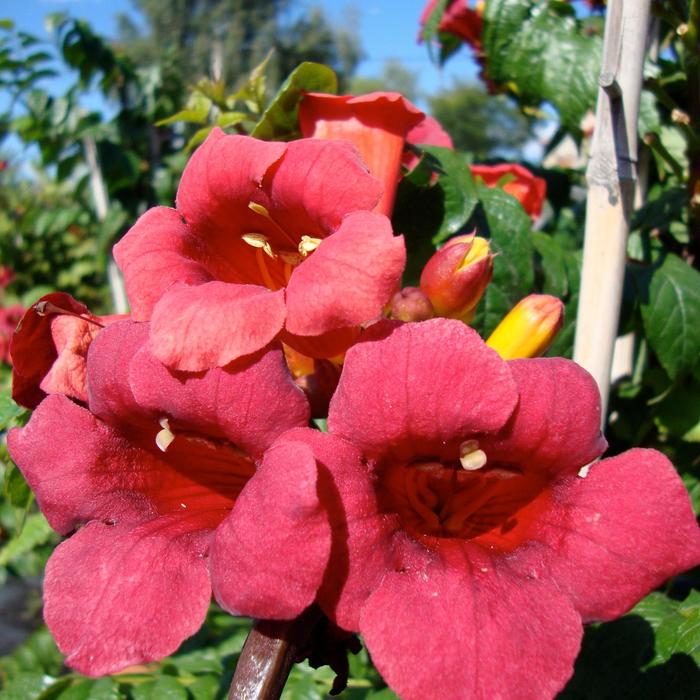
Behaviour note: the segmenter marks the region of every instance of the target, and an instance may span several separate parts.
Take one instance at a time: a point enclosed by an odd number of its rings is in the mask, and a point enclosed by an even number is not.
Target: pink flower
[[[325,613],[344,630],[360,631],[379,672],[403,700],[434,698],[552,698],[571,676],[585,622],[616,618],[667,578],[700,562],[700,535],[684,486],[669,461],[657,451],[636,449],[594,464],[584,479],[578,471],[605,451],[606,443],[599,432],[600,402],[593,378],[572,362],[563,359],[501,360],[470,328],[454,320],[435,319],[415,324],[378,324],[348,352],[340,382],[330,406],[328,435],[302,428],[282,435],[269,452],[279,464],[305,463],[310,472],[316,466],[320,498],[328,511],[332,535],[327,567],[317,599]],[[244,608],[274,613],[266,603],[280,583],[271,581],[255,590],[245,589]],[[327,523],[319,522],[305,541],[323,562],[329,536]],[[219,597],[234,610],[240,599],[232,588]],[[221,531],[217,534],[215,549],[223,545]]]
[[[481,12],[478,8],[472,10],[469,6],[469,0],[450,0],[438,25],[438,31],[454,35],[479,50],[481,44],[482,21]],[[420,20],[421,27],[425,26],[437,4],[439,0],[429,0],[424,8]],[[418,38],[422,40],[422,28]]]
[[[502,186],[503,190],[517,199],[526,211],[534,220],[540,216],[546,195],[546,181],[534,175],[526,168],[518,164],[505,163],[497,165],[471,165],[472,176],[481,178],[487,187],[498,187],[501,180],[509,178]]]
[[[26,427],[9,432],[8,450],[24,474],[51,526],[63,535],[74,533],[55,550],[47,565],[44,590],[45,619],[69,665],[88,675],[100,675],[169,655],[202,624],[211,598],[208,553],[212,533],[223,523],[242,539],[258,525],[231,512],[244,485],[251,479],[266,448],[283,430],[308,423],[308,404],[286,370],[281,348],[267,349],[227,367],[193,375],[170,371],[156,360],[148,349],[148,325],[121,320],[102,331],[91,344],[87,362],[89,411],[62,395],[49,395],[35,411]],[[315,496],[295,464],[285,466],[284,490],[267,487],[264,474],[259,485],[276,504],[270,527],[291,508],[304,511],[307,521],[317,527],[310,513]],[[299,586],[287,597],[296,607],[311,603],[323,571],[322,565],[306,591]],[[223,561],[216,571],[225,581],[229,564]],[[290,545],[302,550],[292,534]]]
[[[151,345],[159,360],[176,369],[194,371],[222,365],[260,349],[278,336],[301,352],[314,357],[331,357],[346,349],[356,338],[359,325],[379,315],[396,287],[406,259],[402,237],[394,237],[388,218],[370,211],[381,197],[381,184],[368,174],[353,147],[347,143],[306,139],[287,143],[263,142],[246,136],[227,136],[216,128],[189,161],[179,186],[176,209],[159,207],[146,212],[114,249],[115,258],[123,271],[134,320],[151,320]]]
[[[426,117],[423,113],[398,93],[376,92],[358,96],[340,96],[318,93],[307,93],[299,106],[299,121],[303,136],[325,139],[344,139],[354,144],[369,168],[370,173],[381,181],[384,186],[384,192],[374,210],[389,216],[392,212],[406,136]]]
[[[122,315],[95,316],[82,304],[66,293],[55,292],[43,296],[25,312],[12,339],[10,348],[13,360],[12,396],[16,402],[29,408],[35,408],[47,394],[62,394],[87,404],[86,361],[87,353],[92,341],[105,326],[128,316]]]

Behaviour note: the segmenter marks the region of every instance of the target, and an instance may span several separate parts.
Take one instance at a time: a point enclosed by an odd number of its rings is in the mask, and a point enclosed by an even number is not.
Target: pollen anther
[[[277,258],[277,254],[273,250],[267,237],[262,234],[256,233],[244,233],[241,237],[244,242],[255,248],[262,249],[269,257],[273,259]]]
[[[479,443],[475,440],[467,440],[460,445],[460,455],[459,460],[462,467],[468,471],[474,471],[483,467],[487,462],[487,457],[485,452],[479,448]]]
[[[169,446],[174,440],[175,436],[170,429],[167,417],[164,417],[159,420],[159,425],[161,426],[162,430],[157,433],[155,439],[156,445],[162,452],[166,452]]]
[[[300,255],[304,258],[308,256],[312,252],[322,243],[322,239],[313,237],[306,235],[302,235],[298,248]]]

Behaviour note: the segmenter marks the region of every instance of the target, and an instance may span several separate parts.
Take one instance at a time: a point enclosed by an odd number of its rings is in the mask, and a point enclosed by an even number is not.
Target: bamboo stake
[[[583,264],[574,352],[574,359],[592,374],[600,390],[602,402],[602,420],[604,425],[607,409],[613,348],[617,332],[624,275],[627,239],[633,206],[637,166],[637,126],[650,7],[650,0],[610,0],[606,20],[602,68],[596,113],[596,124],[591,150],[591,157],[587,171],[588,193]]]
[[[98,220],[102,222],[106,219],[109,206],[108,196],[98,161],[95,140],[91,137],[84,137],[83,142],[85,156],[90,176],[91,190]],[[107,273],[114,311],[118,313],[128,313],[129,309],[123,278],[114,260],[110,254],[107,269]]]

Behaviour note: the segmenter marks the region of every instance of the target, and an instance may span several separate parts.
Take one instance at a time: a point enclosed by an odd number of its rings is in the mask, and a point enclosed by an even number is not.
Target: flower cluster
[[[355,98],[308,94],[300,106],[301,139],[283,144],[214,131],[193,156],[182,177],[175,207],[148,210],[114,248],[132,306],[129,317],[97,317],[65,293],[48,294],[27,311],[12,342],[15,399],[35,410],[27,426],[10,432],[8,446],[53,529],[67,537],[48,561],[45,584],[45,618],[70,666],[93,676],[167,656],[200,627],[212,596],[230,613],[268,619],[294,619],[314,602],[342,630],[361,633],[378,671],[404,700],[438,697],[553,697],[571,676],[584,622],[616,618],[665,579],[700,562],[700,535],[683,484],[667,458],[652,450],[636,450],[593,464],[605,451],[597,386],[581,367],[560,358],[539,358],[562,323],[562,303],[546,296],[529,296],[507,316],[486,343],[467,324],[491,278],[494,257],[487,240],[472,233],[453,238],[427,262],[418,287],[399,289],[407,253],[389,221],[407,142],[420,143],[436,130],[420,111],[397,94],[378,94]],[[520,182],[473,168],[487,185],[503,184],[537,217],[542,206]],[[328,418],[326,433],[308,427],[311,413]]]

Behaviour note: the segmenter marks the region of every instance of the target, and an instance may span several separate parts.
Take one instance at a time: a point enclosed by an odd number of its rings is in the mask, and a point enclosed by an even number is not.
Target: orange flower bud
[[[432,256],[423,269],[420,280],[420,288],[430,300],[437,316],[460,319],[468,323],[473,316],[476,307],[492,277],[494,256],[490,251],[488,240],[471,234],[456,237],[450,240]]]
[[[549,348],[562,326],[564,315],[563,302],[554,296],[533,294],[521,300],[506,316],[499,324],[485,343],[497,351],[504,360],[539,357]]]

